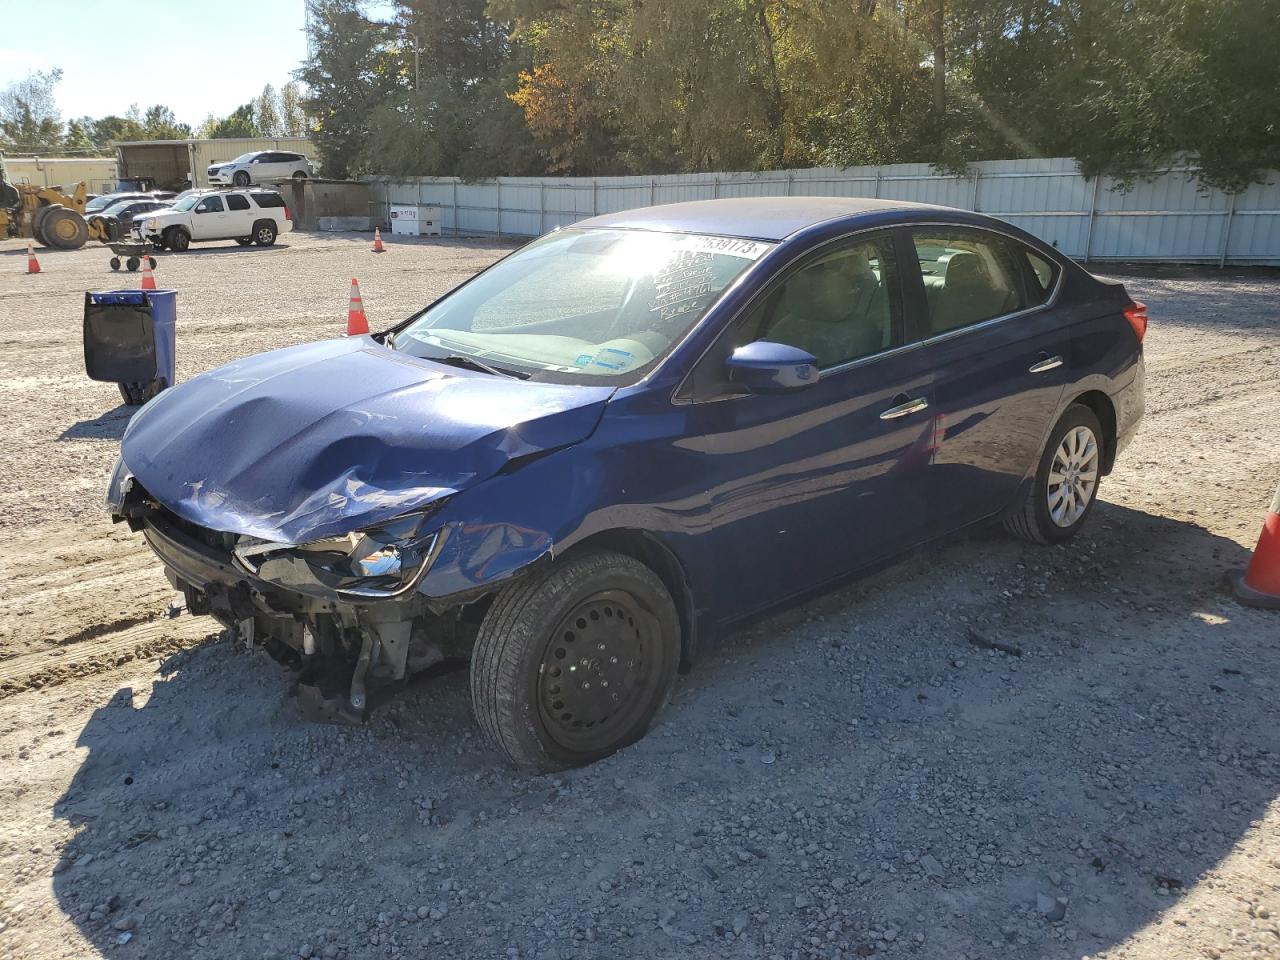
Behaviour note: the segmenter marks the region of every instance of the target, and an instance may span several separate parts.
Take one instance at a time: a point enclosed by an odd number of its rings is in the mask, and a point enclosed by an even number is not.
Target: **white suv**
[[[244,154],[231,161],[215,163],[206,168],[210,184],[217,185],[222,184],[244,187],[254,183],[262,183],[288,179],[304,179],[313,175],[311,163],[305,156],[294,152],[274,151],[257,151]]]
[[[225,191],[189,195],[169,209],[139,216],[133,220],[133,233],[141,240],[149,240],[159,249],[186,250],[191,242],[234,239],[243,247],[255,243],[261,246],[271,246],[279,234],[291,231],[293,226],[288,209],[280,192],[256,189]]]

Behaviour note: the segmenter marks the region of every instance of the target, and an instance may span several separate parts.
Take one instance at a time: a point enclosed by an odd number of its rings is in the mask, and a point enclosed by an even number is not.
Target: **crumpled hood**
[[[134,417],[121,443],[125,466],[154,498],[184,519],[207,528],[282,542],[302,542],[370,526],[422,507],[493,476],[512,459],[577,443],[592,433],[614,388],[534,383],[463,370],[415,358],[363,337],[319,342],[275,351],[225,365],[160,394]]]

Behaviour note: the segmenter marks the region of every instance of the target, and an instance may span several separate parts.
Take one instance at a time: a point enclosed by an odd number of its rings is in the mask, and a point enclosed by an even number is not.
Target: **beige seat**
[[[803,269],[786,283],[774,315],[775,319],[763,333],[763,339],[790,344],[813,354],[822,368],[848,360],[877,352],[888,345],[890,335],[888,305],[879,280],[866,257],[856,251],[847,251]]]
[[[1007,312],[1012,291],[1002,290],[992,278],[986,264],[978,254],[962,250],[951,255],[946,266],[945,280],[932,316],[932,332],[940,333],[992,318]]]

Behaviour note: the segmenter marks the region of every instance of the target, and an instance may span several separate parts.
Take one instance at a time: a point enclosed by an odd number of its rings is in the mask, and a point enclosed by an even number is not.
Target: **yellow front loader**
[[[7,176],[2,158],[0,158],[0,237],[29,237],[44,246],[67,250],[79,249],[91,236],[105,242],[105,235],[97,221],[91,229],[84,216],[86,201],[86,185],[81,181],[70,194],[63,193],[60,188],[11,183]]]

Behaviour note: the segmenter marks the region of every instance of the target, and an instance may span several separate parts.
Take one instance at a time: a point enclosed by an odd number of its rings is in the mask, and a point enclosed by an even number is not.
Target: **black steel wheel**
[[[157,267],[157,260],[151,256],[147,257],[148,266],[153,270]]]
[[[633,557],[612,553],[587,553],[557,564],[542,574],[523,578],[497,596],[481,627],[473,654],[471,676],[473,707],[485,736],[520,767],[547,771],[585,764],[609,755],[642,737],[669,696],[679,658],[681,626],[669,593],[654,572]]]
[[[252,245],[254,241],[252,237],[245,238],[236,238],[236,243],[241,246],[248,246]]]
[[[121,261],[119,257],[114,256],[109,260],[110,268],[114,271],[118,271],[121,267]]]
[[[587,597],[563,618],[549,636],[542,656],[537,681],[537,700],[540,720],[550,737],[561,747],[579,753],[611,752],[646,708],[661,680],[662,661],[658,621],[645,613],[636,598],[624,590],[607,590]]]
[[[131,272],[138,271],[140,264],[140,258],[130,256],[125,263],[126,269]]]

